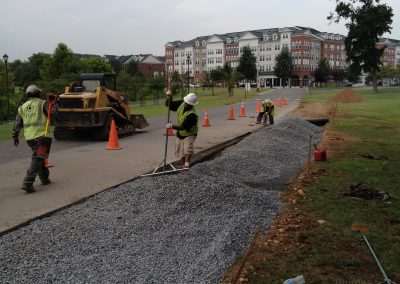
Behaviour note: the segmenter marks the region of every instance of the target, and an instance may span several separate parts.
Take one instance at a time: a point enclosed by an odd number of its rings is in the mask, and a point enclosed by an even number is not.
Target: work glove
[[[166,123],[166,125],[165,125],[167,129],[172,128],[172,123]]]
[[[19,144],[19,138],[17,137],[13,137],[14,142],[14,146],[17,147]]]

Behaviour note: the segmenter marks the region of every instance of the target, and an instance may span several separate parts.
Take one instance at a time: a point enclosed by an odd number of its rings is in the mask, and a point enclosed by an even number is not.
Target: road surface
[[[27,194],[20,189],[22,181],[30,161],[30,150],[22,138],[19,147],[14,147],[11,140],[0,142],[0,232],[5,231],[29,220],[60,208],[113,186],[155,169],[164,158],[165,138],[163,134],[167,110],[164,116],[150,119],[150,126],[132,136],[119,139],[121,150],[106,150],[108,142],[78,141],[53,141],[49,162],[54,167],[50,168],[52,184],[43,187],[37,179],[34,185],[37,191],[33,194]],[[208,110],[211,127],[200,127],[200,132],[195,144],[195,150],[199,151],[248,132],[256,130],[260,125],[253,124],[257,101],[253,99],[245,102],[247,117],[238,117],[241,103],[235,104],[235,120],[227,120],[229,109],[228,105]],[[286,106],[278,107],[276,101],[276,121],[297,107],[302,96],[307,95],[307,89],[291,88],[287,89],[274,89],[259,95],[259,99],[272,98],[276,99],[285,97],[289,100]],[[175,137],[169,137],[167,162],[175,162],[174,151]],[[201,125],[204,115],[204,110],[197,108]],[[176,115],[172,113],[173,122],[176,122]]]

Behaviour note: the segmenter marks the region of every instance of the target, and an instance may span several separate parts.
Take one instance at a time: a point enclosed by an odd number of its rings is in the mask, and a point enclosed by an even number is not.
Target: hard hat
[[[36,85],[31,85],[29,86],[28,86],[26,90],[26,94],[36,94],[41,92],[41,88],[40,90]]]
[[[197,99],[197,95],[193,93],[190,93],[183,98],[184,102],[190,105],[197,105],[198,103]]]

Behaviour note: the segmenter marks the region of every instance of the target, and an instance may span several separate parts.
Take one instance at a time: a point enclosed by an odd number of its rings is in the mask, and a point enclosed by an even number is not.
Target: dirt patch
[[[332,102],[345,103],[359,103],[364,101],[361,95],[356,92],[352,89],[350,88],[346,88],[331,99]]]
[[[333,117],[335,112],[336,105],[333,103],[311,102],[300,102],[299,106],[288,115],[299,117],[301,117],[307,119],[326,117]]]

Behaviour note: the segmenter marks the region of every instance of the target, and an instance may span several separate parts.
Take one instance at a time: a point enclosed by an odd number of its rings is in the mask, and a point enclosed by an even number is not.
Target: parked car
[[[353,84],[351,82],[347,81],[345,81],[344,84],[345,87],[352,87]]]

